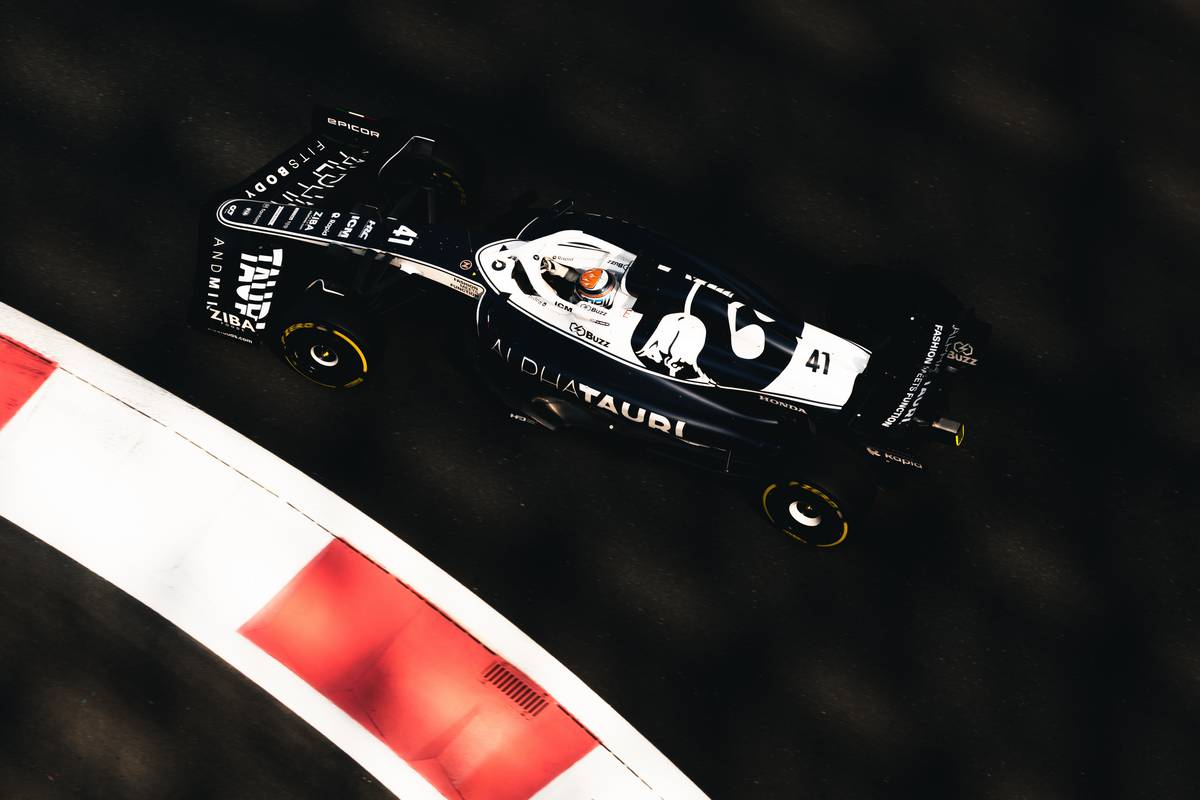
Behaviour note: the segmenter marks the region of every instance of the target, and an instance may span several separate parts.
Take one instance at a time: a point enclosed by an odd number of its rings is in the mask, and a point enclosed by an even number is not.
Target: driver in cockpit
[[[576,302],[581,301],[601,305],[607,308],[612,307],[615,298],[618,281],[615,276],[600,268],[593,268],[581,271],[575,281],[572,300]]]

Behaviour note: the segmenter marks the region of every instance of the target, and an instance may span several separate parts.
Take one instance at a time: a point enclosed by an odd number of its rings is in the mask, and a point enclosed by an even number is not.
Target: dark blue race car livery
[[[375,376],[389,312],[418,292],[440,288],[462,298],[464,325],[473,326],[475,362],[514,419],[551,429],[581,427],[622,434],[701,465],[759,481],[760,505],[770,521],[796,539],[823,547],[841,544],[886,470],[924,471],[926,444],[962,445],[966,425],[946,415],[953,382],[979,366],[989,329],[945,290],[894,292],[884,274],[838,301],[822,325],[795,319],[750,283],[640,226],[595,214],[576,213],[568,202],[512,214],[489,225],[471,224],[467,199],[473,189],[471,152],[445,130],[318,107],[309,135],[250,177],[213,198],[202,219],[192,321],[197,327],[246,343],[268,342],[299,374],[325,387],[352,388]]]

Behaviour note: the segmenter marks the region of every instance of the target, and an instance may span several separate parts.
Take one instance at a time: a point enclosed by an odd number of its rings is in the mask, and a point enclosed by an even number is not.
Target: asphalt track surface
[[[711,10],[684,3],[624,10],[597,4],[522,2],[482,11],[461,3],[264,2],[177,7],[64,3],[3,5],[0,57],[0,161],[4,166],[1,298],[199,406],[332,488],[464,582],[584,679],[713,797],[1189,797],[1200,783],[1195,751],[1200,700],[1196,499],[1200,349],[1194,339],[1200,244],[1200,12],[1186,2],[849,5],[776,0]],[[184,326],[201,199],[248,174],[301,136],[312,101],[449,122],[479,142],[489,160],[485,213],[528,189],[641,222],[731,266],[801,309],[819,307],[840,267],[858,262],[918,266],[958,290],[995,328],[993,361],[970,393],[968,447],[939,459],[928,481],[880,495],[874,528],[833,553],[799,549],[759,520],[745,488],[607,443],[513,426],[454,354],[464,317],[434,302],[395,322],[384,371],[363,390],[337,395],[306,385],[267,355]],[[0,797],[381,797],[382,789],[274,702],[153,615],[22,532],[0,526]]]

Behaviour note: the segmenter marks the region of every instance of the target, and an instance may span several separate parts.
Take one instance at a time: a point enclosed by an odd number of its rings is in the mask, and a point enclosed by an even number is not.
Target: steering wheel
[[[555,301],[562,304],[562,300],[542,275],[541,259],[540,255],[535,255],[528,261],[522,259],[520,262],[526,276],[537,295],[550,302],[551,308],[560,313],[570,313],[570,308],[561,308]]]

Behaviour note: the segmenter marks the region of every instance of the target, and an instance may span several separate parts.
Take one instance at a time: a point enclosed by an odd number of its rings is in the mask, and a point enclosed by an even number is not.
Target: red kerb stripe
[[[55,369],[56,363],[0,333],[0,429],[4,426],[36,391]]]
[[[398,580],[337,539],[312,560],[275,598],[239,630],[243,635],[292,670],[378,737],[449,798],[467,800],[525,800],[595,747],[597,741],[547,695]],[[506,675],[503,688],[496,684],[497,664],[525,685],[514,692]]]

